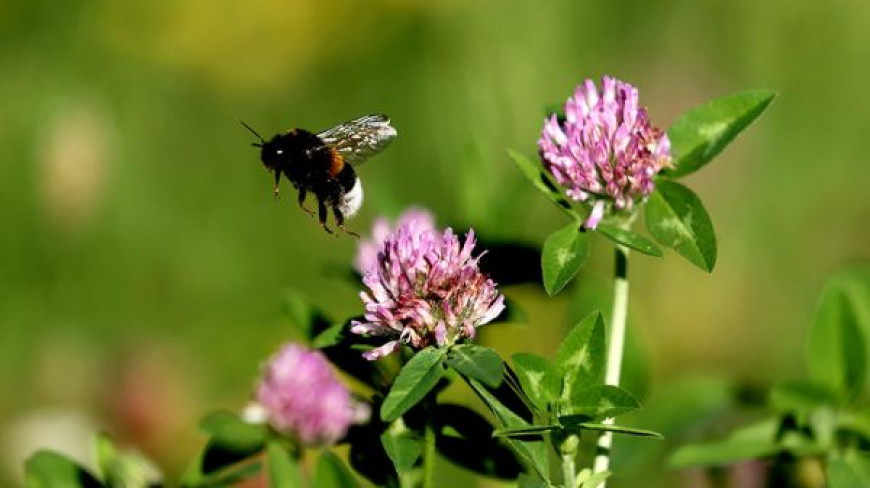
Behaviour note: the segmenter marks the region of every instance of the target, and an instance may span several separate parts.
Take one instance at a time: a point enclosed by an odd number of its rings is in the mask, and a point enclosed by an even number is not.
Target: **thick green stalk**
[[[605,373],[605,383],[609,385],[618,386],[620,381],[622,361],[626,330],[626,321],[629,286],[627,277],[628,249],[622,246],[616,246],[615,272],[612,309],[607,358]],[[610,452],[614,435],[610,432],[604,432],[599,437],[597,445],[597,453],[594,463],[593,473],[606,472],[609,468]],[[603,423],[612,425],[614,420],[608,417]],[[605,488],[607,481],[602,481],[598,488]]]
[[[437,400],[435,395],[431,393],[427,397],[425,406],[426,416],[426,420],[424,436],[423,459],[423,488],[435,488],[433,476],[436,452],[435,453],[436,432],[435,419],[434,417]]]
[[[576,470],[575,461],[579,444],[579,437],[573,434],[566,437],[562,442],[560,446],[560,451],[562,462],[563,484],[565,488],[574,488],[576,484]]]

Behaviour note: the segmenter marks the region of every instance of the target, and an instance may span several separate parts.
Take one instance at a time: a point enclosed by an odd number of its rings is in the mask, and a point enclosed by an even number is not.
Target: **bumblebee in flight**
[[[386,115],[365,115],[315,134],[304,129],[294,129],[266,141],[255,131],[242,121],[243,126],[253,133],[261,141],[251,145],[261,148],[261,160],[267,169],[274,173],[274,195],[278,197],[280,180],[282,173],[298,191],[298,202],[301,208],[313,217],[315,213],[304,206],[308,192],[313,193],[317,200],[319,223],[329,233],[333,233],[327,226],[328,208],[332,209],[337,227],[346,233],[359,237],[344,226],[345,219],[353,217],[361,207],[363,199],[363,189],[353,166],[358,165],[386,148],[398,134]]]

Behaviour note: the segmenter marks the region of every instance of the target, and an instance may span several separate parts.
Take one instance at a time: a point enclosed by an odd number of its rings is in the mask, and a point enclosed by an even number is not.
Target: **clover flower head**
[[[631,211],[636,204],[642,203],[654,189],[654,176],[664,168],[672,166],[669,139],[663,131],[651,125],[646,110],[638,105],[638,90],[628,83],[604,76],[600,92],[592,80],[586,80],[567,101],[564,108],[565,117],[562,121],[554,115],[546,119],[538,145],[543,164],[559,184],[567,188],[566,195],[573,200],[590,203],[592,210],[584,226],[594,229],[604,216],[606,210]]]
[[[264,413],[265,419],[278,431],[294,437],[304,445],[331,445],[344,437],[350,425],[365,420],[367,405],[356,402],[344,384],[336,377],[327,360],[319,351],[312,351],[294,343],[287,343],[268,361],[256,390],[256,401]]]
[[[365,359],[375,360],[394,352],[404,343],[418,350],[430,345],[445,346],[476,335],[476,328],[490,322],[504,310],[504,297],[498,291],[494,282],[479,269],[478,261],[482,255],[472,256],[476,242],[473,230],[470,230],[463,243],[449,228],[441,232],[429,228],[418,220],[411,220],[402,224],[384,240],[377,257],[377,264],[365,273],[363,282],[369,290],[360,293],[365,306],[364,321],[353,321],[350,328],[353,333],[386,337],[388,341],[383,345],[364,354]]]
[[[435,219],[432,213],[425,209],[417,207],[411,207],[400,215],[396,220],[395,226],[391,226],[389,220],[383,217],[376,219],[372,228],[371,237],[367,239],[361,239],[358,245],[354,265],[355,270],[362,274],[376,266],[378,262],[378,254],[386,238],[397,228],[413,221],[419,230],[436,230]]]

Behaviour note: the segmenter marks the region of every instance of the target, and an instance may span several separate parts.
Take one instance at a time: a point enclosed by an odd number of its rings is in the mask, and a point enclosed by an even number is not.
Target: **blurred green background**
[[[318,130],[364,113],[389,113],[401,136],[389,150],[361,169],[368,201],[350,228],[365,233],[375,215],[394,215],[412,203],[434,209],[441,224],[476,228],[484,237],[538,243],[564,219],[526,183],[505,156],[506,146],[533,153],[546,104],[563,101],[583,78],[611,74],[637,85],[656,125],[667,127],[680,112],[711,97],[753,87],[775,88],[781,95],[767,113],[710,166],[687,180],[707,205],[717,230],[721,257],[711,277],[671,253],[660,261],[638,255],[632,262],[632,382],[654,412],[679,385],[722,376],[750,386],[801,375],[801,349],[823,279],[838,269],[870,259],[867,135],[870,109],[870,3],[859,0],[821,2],[782,0],[624,2],[403,0],[100,1],[3,0],[0,4],[0,346],[0,484],[13,483],[24,448],[46,440],[76,439],[76,429],[103,428],[157,460],[171,475],[178,473],[203,441],[192,425],[213,407],[239,408],[247,399],[261,361],[294,333],[280,310],[283,290],[299,288],[338,319],[359,312],[358,287],[339,276],[354,256],[354,239],[330,237],[296,207],[288,185],[280,202],[272,199],[270,182],[240,118],[267,135],[294,127]],[[507,353],[526,349],[552,355],[558,339],[593,294],[607,291],[612,247],[598,239],[581,284],[554,301],[532,286],[506,290],[529,311],[530,324],[492,327],[483,339]],[[679,439],[625,443],[627,452],[654,453],[616,461],[615,486],[695,486],[696,478],[641,460],[666,454]],[[459,468],[445,468],[438,482],[477,487]],[[480,407],[465,391],[450,394]]]

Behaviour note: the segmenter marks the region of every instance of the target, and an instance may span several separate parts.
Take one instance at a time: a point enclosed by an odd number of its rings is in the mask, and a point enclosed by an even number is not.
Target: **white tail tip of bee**
[[[361,182],[359,178],[356,178],[354,185],[351,189],[341,197],[338,207],[346,219],[347,218],[351,218],[357,214],[362,205],[363,199],[363,190]]]

